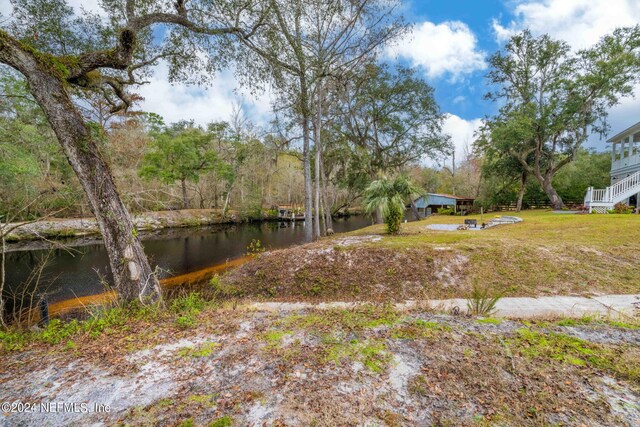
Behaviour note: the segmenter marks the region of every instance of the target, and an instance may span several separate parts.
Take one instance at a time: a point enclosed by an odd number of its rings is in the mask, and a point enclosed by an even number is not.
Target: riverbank
[[[142,231],[148,231],[161,229],[221,224],[232,224],[242,222],[237,212],[229,212],[224,216],[221,209],[186,209],[188,210],[152,211],[134,215],[132,219],[137,230]],[[96,220],[92,216],[84,218],[55,218],[29,223],[13,223],[8,225],[9,229],[19,224],[24,224],[9,234],[6,238],[7,242],[14,242],[32,240],[54,239],[101,235]]]
[[[260,218],[245,218],[237,211],[230,210],[224,216],[222,209],[181,209],[183,210],[159,211],[151,211],[132,215],[133,223],[138,231],[151,231],[172,228],[180,228],[201,226],[238,224],[248,222],[277,221],[278,217],[266,210]],[[96,220],[92,217],[84,218],[55,218],[34,222],[11,223],[7,225],[9,229],[21,224],[21,226],[10,233],[6,238],[7,242],[18,242],[38,240],[51,240],[90,236],[95,236],[99,237],[100,233]],[[352,209],[342,216],[356,215],[361,212],[356,209]]]

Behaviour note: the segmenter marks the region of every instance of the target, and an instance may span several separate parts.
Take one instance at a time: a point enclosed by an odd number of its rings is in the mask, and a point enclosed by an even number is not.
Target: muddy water
[[[259,240],[269,250],[303,243],[304,223],[286,223],[271,222],[263,223],[162,230],[142,235],[145,250],[153,265],[161,268],[161,279],[212,268],[243,256],[252,240]],[[105,291],[101,277],[108,283],[110,279],[107,256],[101,241],[93,239],[77,239],[64,242],[65,248],[43,244],[22,246],[10,246],[7,254],[7,284],[10,291],[23,290],[28,283],[35,283],[33,273],[44,258],[48,260],[39,278],[39,291],[47,293],[49,302],[99,294]],[[370,225],[370,219],[355,216],[350,218],[336,219],[334,229],[337,233],[349,231]]]

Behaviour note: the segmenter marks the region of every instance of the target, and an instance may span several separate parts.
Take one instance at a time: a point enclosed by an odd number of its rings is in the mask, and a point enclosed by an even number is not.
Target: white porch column
[[[617,142],[613,142],[612,145],[612,149],[611,153],[612,157],[612,163],[616,161],[617,153],[617,149],[616,151],[617,146]]]

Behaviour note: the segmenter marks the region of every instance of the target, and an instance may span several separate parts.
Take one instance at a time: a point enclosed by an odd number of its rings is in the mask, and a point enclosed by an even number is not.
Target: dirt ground
[[[114,425],[185,426],[293,426],[304,425],[327,426],[358,425],[419,426],[503,425],[508,426],[640,426],[640,331],[637,326],[596,321],[525,322],[449,315],[420,310],[398,312],[388,306],[364,306],[359,309],[268,313],[240,308],[208,309],[200,312],[196,326],[184,331],[169,319],[149,323],[134,322],[126,328],[106,332],[95,338],[77,336],[73,344],[39,345],[0,356],[0,402],[82,402],[110,406],[110,412],[4,413],[0,418],[0,426]]]
[[[297,300],[324,301],[340,300],[349,301],[395,301],[447,295],[459,295],[469,290],[464,281],[469,258],[451,251],[423,248],[410,248],[403,250],[375,246],[383,237],[372,235],[345,237],[266,253],[232,271],[220,279],[223,285],[223,291],[238,296],[283,301]]]

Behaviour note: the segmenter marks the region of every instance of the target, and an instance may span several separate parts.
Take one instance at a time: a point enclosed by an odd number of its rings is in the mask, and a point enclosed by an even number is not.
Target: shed
[[[472,209],[474,200],[473,198],[464,197],[447,194],[435,193],[429,193],[420,197],[414,201],[419,214],[423,217],[436,213],[442,209],[455,209],[453,211],[467,213]]]

